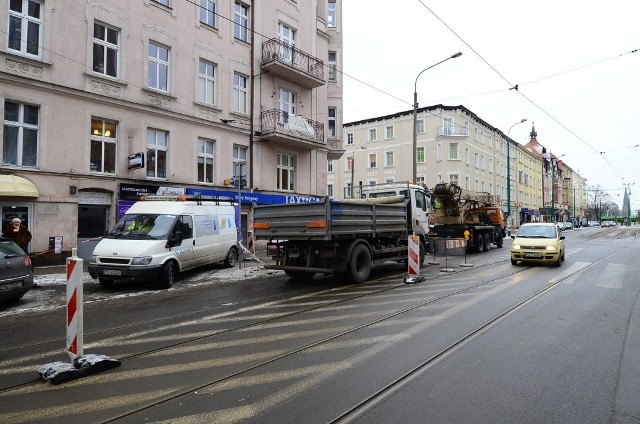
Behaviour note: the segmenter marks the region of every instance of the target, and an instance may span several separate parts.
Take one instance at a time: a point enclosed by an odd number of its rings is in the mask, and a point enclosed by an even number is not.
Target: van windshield
[[[107,238],[149,239],[154,239],[163,240],[167,239],[170,232],[176,219],[176,215],[140,214],[126,214],[121,218],[108,235]]]

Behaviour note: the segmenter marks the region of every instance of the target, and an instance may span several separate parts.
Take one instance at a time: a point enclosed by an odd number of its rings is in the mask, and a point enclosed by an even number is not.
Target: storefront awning
[[[0,175],[0,196],[32,197],[39,197],[39,192],[36,186],[31,182],[25,178],[13,175]]]

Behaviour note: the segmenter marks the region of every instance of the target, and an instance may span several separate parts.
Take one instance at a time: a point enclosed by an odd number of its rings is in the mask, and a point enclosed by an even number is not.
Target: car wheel
[[[562,263],[562,255],[560,254],[556,262],[555,261],[555,266],[560,267]]]
[[[167,289],[173,286],[175,280],[176,266],[174,261],[170,260],[164,264],[160,274],[159,284],[158,284],[160,288],[165,288]]]
[[[511,264],[513,265],[517,265],[518,261],[513,259],[511,259]]]
[[[237,248],[234,246],[229,249],[229,250],[225,259],[224,258],[224,263],[225,267],[230,268],[236,265],[238,261],[238,252]]]

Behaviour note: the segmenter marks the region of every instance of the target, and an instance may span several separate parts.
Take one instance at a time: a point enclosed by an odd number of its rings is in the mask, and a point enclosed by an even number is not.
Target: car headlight
[[[134,257],[132,260],[132,265],[147,265],[152,261],[152,257],[150,256],[147,256],[143,257]]]
[[[546,245],[546,250],[548,251],[552,251],[556,250],[556,247],[552,245],[548,245],[547,247]]]
[[[96,263],[97,261],[96,262],[96,257],[95,255],[91,255],[89,261],[91,263]]]
[[[520,250],[521,248],[522,247],[518,244],[514,244],[513,246],[512,244],[512,249],[516,250]]]

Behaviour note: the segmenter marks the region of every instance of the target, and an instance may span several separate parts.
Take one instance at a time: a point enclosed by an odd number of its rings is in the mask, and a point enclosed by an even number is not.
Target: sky
[[[531,2],[508,0],[398,0],[378,3],[367,0],[344,0],[342,4],[344,21],[343,47],[344,123],[412,109],[415,85],[420,107],[438,104],[453,106],[463,105],[491,125],[500,129],[520,144],[527,144],[533,123],[539,142],[587,180],[587,188],[598,186],[610,193],[610,199],[622,206],[625,186],[630,190],[632,214],[640,208],[640,0],[615,0],[607,2],[587,2],[579,0],[542,0]],[[424,72],[416,79],[422,70],[460,51],[463,56],[448,60]],[[527,122],[511,127],[525,117]]]

